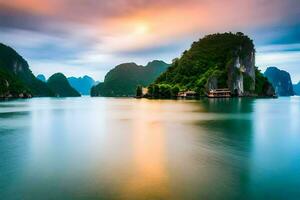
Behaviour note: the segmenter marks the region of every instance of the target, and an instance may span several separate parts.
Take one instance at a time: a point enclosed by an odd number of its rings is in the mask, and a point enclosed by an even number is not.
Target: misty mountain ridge
[[[82,77],[69,77],[67,78],[71,86],[77,90],[80,94],[85,95],[90,95],[90,91],[93,86],[99,83],[100,82],[96,82],[92,77],[86,75]]]

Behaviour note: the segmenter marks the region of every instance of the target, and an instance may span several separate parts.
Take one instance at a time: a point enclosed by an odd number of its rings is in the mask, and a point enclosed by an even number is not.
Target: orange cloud
[[[196,35],[199,37],[207,33],[222,31],[238,31],[246,28],[250,29],[254,26],[262,26],[267,23],[269,24],[278,21],[281,16],[279,15],[274,16],[269,13],[276,12],[281,8],[266,7],[260,9],[255,1],[246,1],[230,0],[231,3],[227,3],[218,1],[196,1],[192,0],[184,3],[178,3],[174,5],[167,6],[163,6],[155,4],[153,6],[149,5],[145,8],[131,12],[126,15],[116,16],[99,20],[95,22],[95,27],[100,27],[98,31],[101,36],[102,47],[107,50],[114,51],[122,51],[138,49],[150,46],[156,43],[165,44],[172,41],[175,41],[187,35]]]

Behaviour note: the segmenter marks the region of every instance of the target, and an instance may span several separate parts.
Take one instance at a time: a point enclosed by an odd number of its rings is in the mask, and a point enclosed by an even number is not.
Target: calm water
[[[4,102],[0,102],[0,199],[123,199],[127,200],[162,199],[300,199],[300,98],[211,100],[189,101],[99,98],[84,98],[61,99],[41,98]]]

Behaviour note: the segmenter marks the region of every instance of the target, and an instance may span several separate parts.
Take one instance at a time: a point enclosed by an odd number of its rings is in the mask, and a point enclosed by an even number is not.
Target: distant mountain
[[[166,72],[162,73],[148,88],[148,96],[156,98],[168,98],[171,96],[177,96],[178,92],[176,91],[186,91],[191,90],[201,96],[214,89],[228,88],[234,96],[272,96],[274,91],[271,85],[255,66],[255,50],[253,42],[249,37],[240,32],[234,33],[220,33],[208,35],[192,43],[191,47],[183,53],[180,57],[173,60],[173,62]]]
[[[83,95],[90,95],[90,91],[93,86],[97,84],[94,79],[88,76],[84,76],[82,77],[77,78],[75,77],[69,77],[68,80],[71,86],[77,90],[77,91]]]
[[[294,94],[300,96],[300,80],[298,83],[293,85]]]
[[[78,91],[77,91],[73,88],[72,88],[67,79],[62,73],[58,73],[54,74],[48,79],[47,84],[52,91],[54,92],[55,96],[60,97],[77,97],[81,96]]]
[[[273,86],[277,95],[280,96],[290,96],[294,95],[293,87],[290,75],[289,73],[283,70],[281,70],[275,67],[268,67],[264,74],[271,83]]]
[[[91,96],[134,96],[136,92],[137,85],[147,86],[152,82],[163,72],[169,67],[169,64],[162,61],[155,60],[150,62],[145,66],[141,66],[134,63],[127,63],[121,64],[117,66],[106,74],[104,82],[98,84],[91,89]]]
[[[0,58],[1,80],[0,78],[1,83],[1,87],[0,96],[7,97],[18,97],[24,95],[21,93],[25,92],[27,96],[28,95],[33,96],[53,96],[52,92],[46,84],[35,77],[29,68],[27,61],[14,50],[10,47],[0,43]],[[2,91],[6,91],[5,93]]]
[[[44,75],[43,74],[39,74],[39,76],[38,74],[36,78],[42,81],[42,82],[46,82],[46,79]]]

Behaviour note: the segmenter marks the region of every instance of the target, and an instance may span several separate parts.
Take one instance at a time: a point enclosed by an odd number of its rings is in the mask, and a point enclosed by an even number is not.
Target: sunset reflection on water
[[[132,142],[133,146],[133,176],[129,178],[128,183],[124,188],[125,195],[128,199],[155,198],[163,198],[165,199],[169,197],[168,182],[168,175],[166,165],[166,149],[164,128],[162,124],[148,117],[154,115],[139,107],[149,106],[149,104],[137,104],[138,108],[135,114],[136,120],[134,121],[133,128]],[[158,112],[160,105],[158,104],[152,104],[151,108]]]

